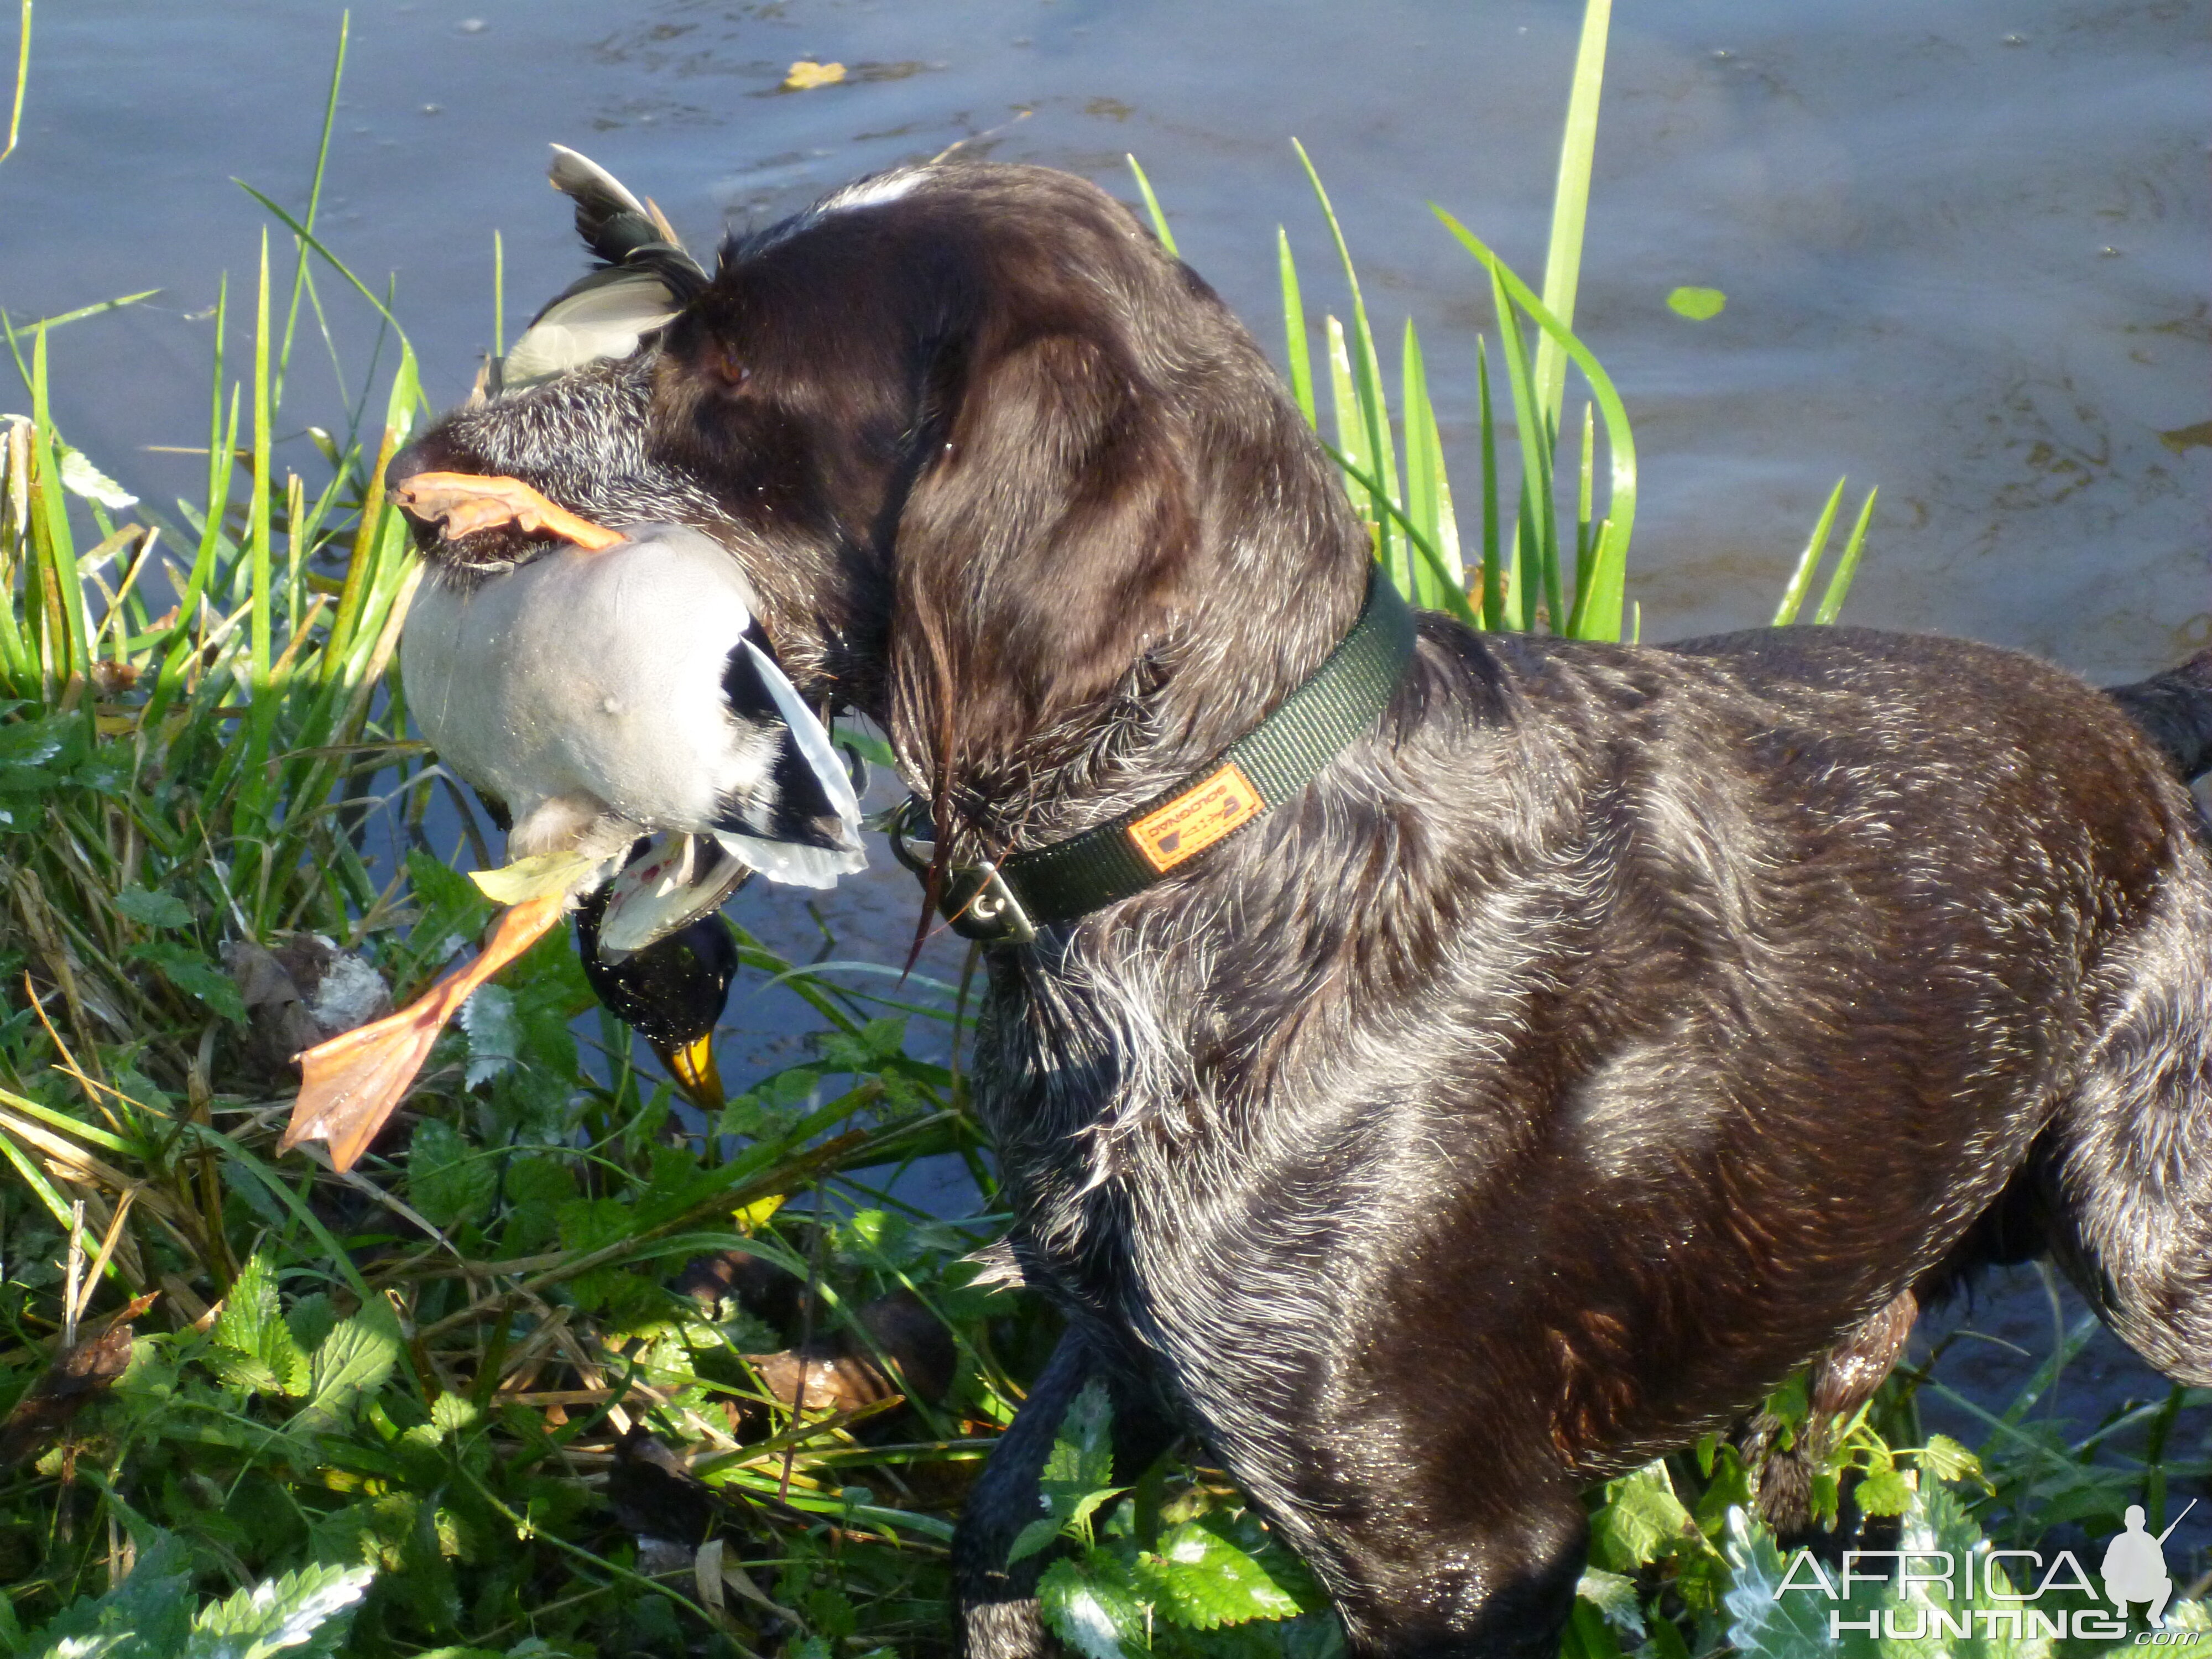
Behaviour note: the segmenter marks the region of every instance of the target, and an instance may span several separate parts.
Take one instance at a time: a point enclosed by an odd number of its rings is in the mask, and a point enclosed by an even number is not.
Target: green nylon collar
[[[1049,847],[1012,854],[997,864],[954,869],[945,879],[939,906],[956,932],[988,942],[1014,944],[1034,937],[1036,928],[1070,921],[1134,894],[1198,858],[1296,795],[1356,738],[1370,731],[1387,708],[1414,650],[1414,616],[1380,566],[1373,568],[1361,616],[1326,659],[1255,727],[1175,788],[1104,824]],[[910,799],[892,830],[892,849],[909,869],[926,872],[928,811],[925,801]]]

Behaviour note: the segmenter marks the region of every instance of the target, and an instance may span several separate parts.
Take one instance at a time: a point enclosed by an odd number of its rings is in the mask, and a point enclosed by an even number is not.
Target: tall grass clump
[[[217,301],[201,489],[162,509],[136,501],[69,442],[52,416],[49,337],[143,295],[3,329],[29,407],[0,432],[0,1654],[781,1655],[806,1659],[945,1650],[948,1542],[963,1492],[1054,1340],[1051,1320],[1025,1292],[981,1282],[974,1255],[1003,1223],[957,1064],[964,998],[955,987],[783,959],[734,928],[749,984],[788,987],[814,1016],[805,1051],[708,1118],[684,1111],[594,1005],[566,942],[550,939],[474,1000],[410,1097],[406,1129],[351,1176],[272,1153],[294,1084],[285,1058],[332,1022],[413,995],[483,928],[488,906],[456,866],[489,860],[459,791],[410,736],[393,650],[420,569],[380,477],[424,410],[414,358],[389,307],[323,245],[316,210],[344,52],[342,34],[312,186],[298,215],[277,206],[240,294]],[[1611,638],[1621,632],[1637,465],[1622,400],[1571,325],[1604,51],[1602,0],[1588,13],[1540,295],[1447,216],[1491,292],[1499,328],[1480,349],[1468,540],[1418,339],[1405,328],[1395,408],[1349,252],[1312,174],[1351,291],[1345,316],[1322,319],[1320,372],[1286,236],[1279,245],[1291,383],[1310,418],[1322,418],[1383,562],[1414,599],[1487,624]],[[1316,1588],[1222,1474],[1185,1455],[1116,1486],[1095,1390],[1068,1413],[1021,1555],[1042,1557],[1045,1618],[1079,1653],[1328,1657],[1342,1638]],[[2084,1334],[2070,1331],[2040,1376],[1971,1449],[1920,1431],[1910,1376],[1845,1425],[1814,1425],[1799,1383],[1767,1403],[1768,1437],[1802,1450],[1821,1514],[2020,1544],[2203,1474],[2170,1443],[2182,1393],[2078,1432],[2033,1411]],[[1737,1448],[1718,1438],[1611,1482],[1591,1497],[1593,1554],[1566,1650],[1577,1657],[1832,1651],[1770,1613],[1778,1559]],[[963,1160],[987,1213],[946,1218],[905,1201],[899,1176],[921,1158]],[[313,426],[287,403],[296,348],[330,356],[342,414]],[[1806,604],[1842,500],[1838,486],[1788,586],[1783,621]],[[341,365],[339,307],[360,307],[375,346],[357,375]],[[1831,619],[1864,539],[1870,496],[1815,615]],[[1587,392],[1571,465],[1559,440],[1573,376]]]

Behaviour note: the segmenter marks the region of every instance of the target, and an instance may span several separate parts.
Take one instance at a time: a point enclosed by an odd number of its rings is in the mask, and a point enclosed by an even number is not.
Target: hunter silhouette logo
[[[2145,1532],[2146,1515],[2142,1506],[2130,1505],[2124,1513],[2125,1530],[2111,1540],[2100,1569],[2107,1595],[2123,1620],[2128,1617],[2130,1603],[2148,1603],[2148,1620],[2153,1629],[2165,1629],[2164,1610],[2174,1588],[2166,1572],[2163,1553],[2164,1543],[2197,1502],[2193,1498],[2172,1524],[2154,1537]]]
[[[1966,1550],[1911,1549],[1845,1551],[1835,1577],[1808,1550],[1797,1550],[1772,1594],[1777,1601],[1791,1593],[1814,1593],[1827,1600],[1830,1639],[1849,1632],[1903,1641],[2007,1636],[2014,1640],[2118,1640],[2127,1638],[2130,1605],[2145,1607],[2148,1627],[2134,1635],[2132,1646],[2191,1645],[2212,1639],[2212,1632],[2169,1628],[2164,1615],[2175,1589],[2165,1561],[2164,1545],[2197,1502],[2193,1499],[2161,1534],[2149,1534],[2142,1506],[2128,1507],[2124,1529],[2106,1545],[2100,1565],[2105,1599],[2113,1608],[2068,1607],[2043,1600],[2054,1591],[2095,1598],[2096,1589],[2075,1553],[1982,1547]],[[1858,1586],[1893,1585],[1895,1601],[1878,1607],[1855,1598]]]

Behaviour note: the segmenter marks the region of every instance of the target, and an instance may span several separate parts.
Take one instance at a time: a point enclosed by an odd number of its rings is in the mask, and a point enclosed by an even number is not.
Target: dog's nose
[[[395,454],[385,470],[384,484],[386,497],[398,506],[412,524],[418,544],[427,549],[442,532],[439,520],[418,513],[400,489],[407,481],[423,474],[435,472],[476,472],[482,469],[433,431]]]
[[[456,470],[443,453],[444,447],[434,434],[411,444],[395,454],[386,468],[383,485],[387,495],[395,496],[399,493],[400,486],[411,477],[428,471]]]

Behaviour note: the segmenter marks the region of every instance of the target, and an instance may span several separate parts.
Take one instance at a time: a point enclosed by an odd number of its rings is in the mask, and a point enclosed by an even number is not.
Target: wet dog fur
[[[1873,1385],[1910,1327],[1915,1290],[1991,1255],[2052,1251],[2128,1343],[2174,1379],[2212,1385],[2212,873],[2178,766],[2203,761],[2205,665],[2112,698],[2027,657],[1960,641],[1827,627],[1759,631],[1646,648],[1478,633],[1431,614],[1387,716],[1288,805],[1136,896],[990,956],[975,1076],[1026,1275],[1066,1313],[1067,1337],[975,1491],[956,1552],[965,1651],[1004,1659],[1048,1650],[1031,1595],[1040,1560],[1006,1564],[1060,1414],[1088,1376],[1110,1377],[1126,1430],[1125,1479],[1175,1431],[1195,1434],[1314,1567],[1360,1654],[1553,1655],[1584,1557],[1583,1487],[1736,1419],[1808,1362],[1836,1407]],[[1334,469],[1246,333],[1208,289],[1100,191],[1046,170],[950,162],[884,175],[726,249],[713,283],[646,349],[448,417],[396,465],[516,475],[591,520],[696,524],[742,561],[794,680],[879,722],[957,860],[1049,844],[1190,777],[1311,672],[1358,612],[1370,550]],[[509,531],[443,542],[424,532],[434,559],[489,570],[532,550]]]

